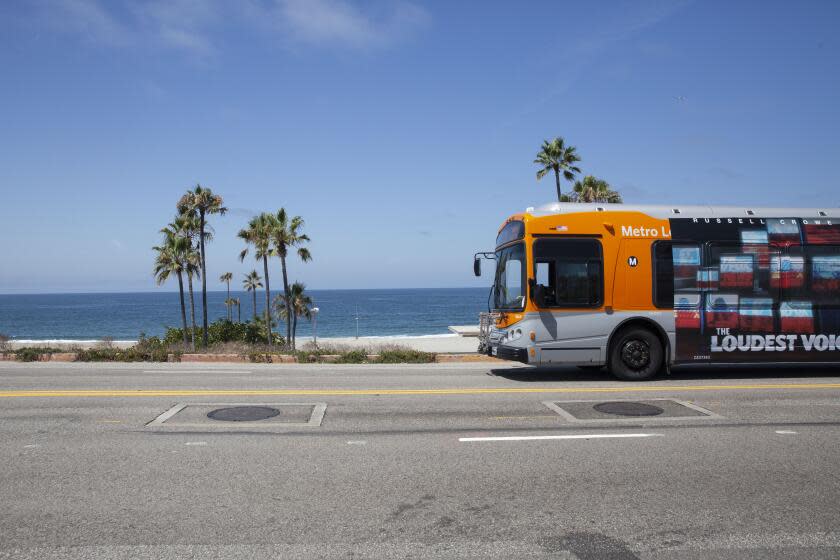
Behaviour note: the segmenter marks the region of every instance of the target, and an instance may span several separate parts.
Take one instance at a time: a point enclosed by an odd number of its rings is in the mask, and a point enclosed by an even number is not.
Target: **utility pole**
[[[359,337],[359,321],[358,310],[358,306],[356,303],[355,310],[356,331],[356,337],[354,338],[358,339]]]

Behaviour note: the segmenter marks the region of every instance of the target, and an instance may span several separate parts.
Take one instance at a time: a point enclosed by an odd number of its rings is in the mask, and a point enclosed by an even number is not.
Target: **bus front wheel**
[[[638,381],[652,379],[659,373],[662,367],[664,354],[662,345],[657,335],[647,329],[639,327],[632,327],[618,333],[611,347],[609,364],[611,372],[617,377],[624,380]]]

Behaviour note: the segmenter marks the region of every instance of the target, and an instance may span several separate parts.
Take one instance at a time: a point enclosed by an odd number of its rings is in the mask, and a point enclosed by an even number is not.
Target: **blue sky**
[[[470,275],[472,252],[491,248],[497,227],[508,214],[554,199],[553,181],[536,182],[532,160],[542,139],[560,135],[580,150],[583,171],[606,179],[631,202],[836,206],[840,77],[839,2],[393,2],[334,0],[151,1],[35,0],[0,3],[0,235],[3,245],[0,293],[153,290],[151,249],[182,191],[199,181],[223,195],[231,213],[213,221],[217,238],[208,248],[210,288],[222,271],[246,272],[253,263],[239,263],[236,233],[253,213],[283,207],[306,218],[314,262],[292,265],[292,276],[315,288],[447,287],[488,285]]]

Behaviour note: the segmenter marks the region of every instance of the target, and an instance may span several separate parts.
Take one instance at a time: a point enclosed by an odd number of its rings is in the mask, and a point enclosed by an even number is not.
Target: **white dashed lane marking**
[[[471,437],[459,438],[459,442],[484,442],[507,441],[527,441],[550,440],[576,440],[623,438],[644,438],[661,436],[664,434],[646,433],[620,433],[618,434],[586,434],[564,435],[521,436],[505,436],[483,437]]]

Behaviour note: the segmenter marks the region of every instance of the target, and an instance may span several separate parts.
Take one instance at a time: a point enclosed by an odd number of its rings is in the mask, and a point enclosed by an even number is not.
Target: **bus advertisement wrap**
[[[673,245],[674,281],[674,308],[676,335],[675,360],[685,362],[747,362],[780,360],[780,352],[790,361],[836,361],[839,355],[826,355],[840,350],[840,248],[829,244],[840,241],[839,228],[826,219],[788,218],[739,219],[690,219],[670,219]],[[693,273],[697,281],[688,281]]]

